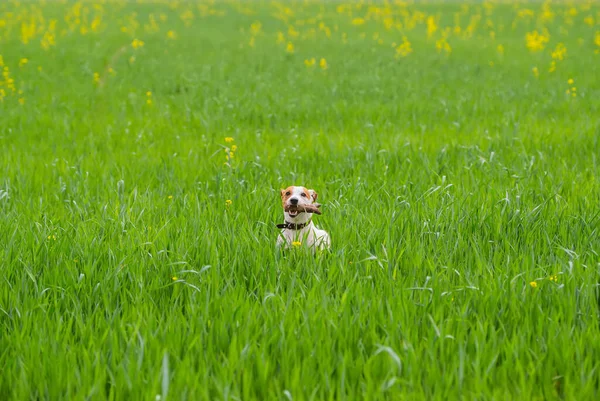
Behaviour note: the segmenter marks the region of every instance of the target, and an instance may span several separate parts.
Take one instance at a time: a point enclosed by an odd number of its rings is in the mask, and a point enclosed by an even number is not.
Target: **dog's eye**
[[[292,193],[288,191],[288,192],[285,193],[286,196],[288,196]]]
[[[303,197],[307,197],[308,196],[304,193],[301,193],[302,198]]]

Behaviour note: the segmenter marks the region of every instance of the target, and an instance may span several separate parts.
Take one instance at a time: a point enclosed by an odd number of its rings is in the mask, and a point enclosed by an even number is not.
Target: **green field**
[[[588,400],[600,399],[600,33],[600,4],[591,2],[476,3],[253,1],[0,2],[0,400]],[[302,246],[283,253],[276,250],[277,224],[283,222],[279,190],[293,184],[316,189],[324,214],[313,219],[332,236],[331,251],[314,254]]]

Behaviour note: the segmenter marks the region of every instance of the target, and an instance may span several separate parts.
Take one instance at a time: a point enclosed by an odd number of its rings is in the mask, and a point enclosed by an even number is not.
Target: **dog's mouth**
[[[289,216],[293,218],[297,216],[300,212],[296,209],[292,210],[290,210],[287,212]]]

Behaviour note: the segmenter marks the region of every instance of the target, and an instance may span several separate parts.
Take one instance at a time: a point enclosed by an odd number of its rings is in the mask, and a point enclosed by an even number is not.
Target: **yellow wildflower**
[[[545,45],[549,40],[549,37],[543,34],[541,34],[536,30],[526,34],[526,45],[529,50],[534,52],[539,51],[544,49]]]
[[[569,78],[567,82],[570,86],[571,85],[574,83],[574,80],[571,78]]]
[[[558,43],[555,49],[551,54],[552,58],[553,59],[561,61],[565,58],[567,51],[566,46],[562,43]]]
[[[227,207],[228,207],[232,204],[232,200],[227,199],[225,202]]]
[[[94,83],[98,84],[100,81],[100,76],[98,72],[94,72],[93,77]]]
[[[352,20],[352,24],[358,26],[363,25],[365,23],[365,19],[363,18],[355,18]]]
[[[276,42],[277,44],[284,43],[285,41],[285,37],[283,33],[282,32],[278,32],[277,36],[277,40]]]
[[[429,16],[426,21],[427,27],[427,37],[430,38],[436,32],[438,28],[436,22],[436,18],[433,16]]]
[[[227,137],[224,139],[226,143],[230,143],[234,141],[234,138],[230,137]]]
[[[301,246],[301,242],[297,241],[293,241],[295,242],[292,242],[292,246],[297,247]]]
[[[251,31],[252,35],[256,35],[260,33],[262,28],[262,26],[261,22],[257,21],[251,24]]]
[[[314,66],[316,61],[314,57],[313,58],[304,60],[304,63],[306,67],[310,67],[309,68]]]
[[[532,70],[534,77],[538,78],[539,76],[539,71],[537,67],[533,67]]]
[[[288,41],[286,48],[286,52],[290,53],[294,53],[294,47],[293,43],[289,42]]]
[[[138,39],[134,39],[131,44],[134,49],[136,49],[144,46],[144,42]]]
[[[178,280],[179,279],[175,276],[173,276],[172,279],[174,281]]]
[[[405,57],[412,53],[413,50],[411,44],[405,36],[402,43],[396,47],[396,58],[401,57]]]
[[[21,67],[28,63],[28,59],[26,58],[21,58],[19,61],[19,67]]]
[[[324,70],[328,69],[328,64],[325,58],[321,58],[319,64],[320,68]]]
[[[167,38],[170,39],[176,39],[176,34],[173,30],[169,30],[167,33]]]
[[[438,52],[442,52],[443,51],[447,53],[451,53],[452,49],[448,42],[447,43],[446,37],[443,37],[436,41],[436,48]]]
[[[533,281],[529,283],[532,288],[537,288],[537,282],[535,281]]]

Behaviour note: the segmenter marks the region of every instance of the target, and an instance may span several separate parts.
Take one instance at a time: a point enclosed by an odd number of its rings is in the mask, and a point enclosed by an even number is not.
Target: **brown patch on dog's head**
[[[318,195],[315,190],[310,189],[312,190],[307,190],[308,195],[312,198],[313,203],[317,201]]]
[[[282,201],[282,206],[286,206],[285,205],[288,199],[292,196],[293,196],[293,186],[290,186],[285,189],[282,189],[280,192],[281,197]]]

